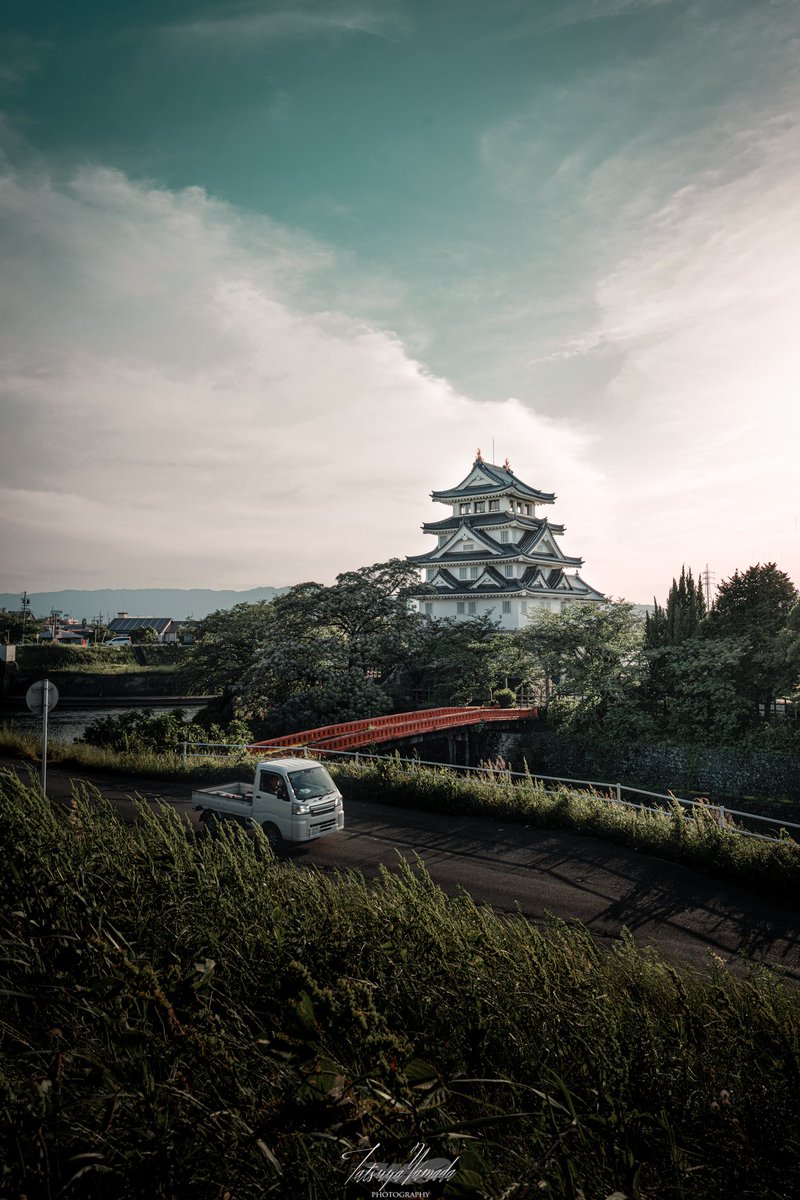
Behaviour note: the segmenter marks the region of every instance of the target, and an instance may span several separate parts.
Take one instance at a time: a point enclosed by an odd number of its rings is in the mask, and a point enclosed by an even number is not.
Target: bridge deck
[[[276,738],[253,743],[251,749],[256,750],[305,746],[331,750],[349,750],[361,746],[402,739],[406,737],[487,722],[523,720],[537,714],[533,708],[510,708],[470,706],[430,709],[347,722],[298,732]]]

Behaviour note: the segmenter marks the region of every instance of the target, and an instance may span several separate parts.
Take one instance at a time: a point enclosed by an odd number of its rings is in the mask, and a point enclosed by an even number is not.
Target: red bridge
[[[363,746],[402,739],[407,737],[486,722],[511,721],[523,720],[538,715],[536,708],[504,708],[493,707],[459,707],[430,709],[342,723],[294,733],[278,738],[253,743],[249,749],[256,750],[305,746],[323,750],[348,750]]]

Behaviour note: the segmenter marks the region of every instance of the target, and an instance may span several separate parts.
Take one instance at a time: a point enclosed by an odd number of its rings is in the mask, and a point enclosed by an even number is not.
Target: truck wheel
[[[203,810],[200,814],[200,823],[202,832],[208,836],[213,836],[219,833],[220,827],[220,822],[216,813],[209,810]]]
[[[262,825],[262,829],[272,851],[276,855],[281,851],[283,840],[280,831],[274,824],[268,822]]]

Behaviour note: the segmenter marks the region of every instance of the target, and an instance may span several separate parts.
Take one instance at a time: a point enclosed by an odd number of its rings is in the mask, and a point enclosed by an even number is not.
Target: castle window
[[[501,530],[501,543],[508,543],[510,534],[508,530]]]
[[[528,604],[527,600],[522,600],[520,605],[520,609],[523,614],[527,614],[528,610]]]
[[[475,513],[485,513],[485,502],[481,501],[482,502],[475,502],[474,509]]]
[[[478,567],[474,566],[469,568],[469,575],[470,579],[477,579],[478,575]]]
[[[467,609],[468,615],[475,615],[476,611],[476,602],[468,602]]]
[[[426,602],[424,606],[425,615],[431,616],[433,612],[433,602]]]
[[[462,550],[468,553],[474,551],[475,547],[474,542],[470,541],[465,541],[462,545]]]
[[[434,577],[436,573],[436,568],[430,568],[426,570],[426,580],[431,581]]]
[[[489,503],[489,512],[499,512],[499,500],[491,500],[487,503]]]
[[[471,505],[468,503],[461,503],[459,506],[459,511],[461,515],[467,514],[471,512]]]
[[[503,565],[504,574],[508,577],[512,577],[514,573],[514,568],[513,564],[507,563]]]
[[[459,579],[467,579],[467,567],[459,567]]]
[[[502,602],[502,609],[503,613],[511,613],[511,602],[507,600]]]
[[[464,615],[465,607],[463,600],[462,602],[457,602],[457,614]]]

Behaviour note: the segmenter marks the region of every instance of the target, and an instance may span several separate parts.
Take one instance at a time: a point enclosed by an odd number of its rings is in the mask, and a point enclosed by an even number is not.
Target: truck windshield
[[[336,790],[335,785],[325,768],[320,766],[312,767],[288,773],[288,777],[295,795],[299,799],[311,799],[326,795]]]

